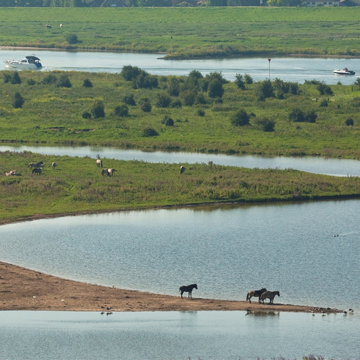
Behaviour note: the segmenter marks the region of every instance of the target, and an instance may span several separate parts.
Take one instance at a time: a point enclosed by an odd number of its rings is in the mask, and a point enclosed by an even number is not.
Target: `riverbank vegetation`
[[[95,145],[148,150],[162,150],[238,154],[284,155],[289,156],[306,155],[360,159],[359,139],[360,119],[358,113],[360,102],[359,86],[329,85],[316,81],[312,81],[302,84],[284,82],[278,79],[253,83],[250,74],[239,74],[234,82],[225,81],[220,73],[211,73],[204,77],[197,71],[193,71],[187,76],[153,76],[138,68],[129,65],[124,67],[121,74],[68,72],[22,72],[6,71],[1,73],[0,90],[3,99],[0,109],[0,143],[18,143],[56,145]]]
[[[102,169],[96,165],[95,159],[63,156],[47,156],[25,152],[2,152],[0,156],[1,177],[0,182],[0,223],[5,223],[39,217],[83,213],[153,208],[158,207],[223,203],[230,202],[243,202],[294,201],[327,198],[343,198],[358,197],[360,193],[360,180],[356,177],[333,177],[302,172],[294,170],[250,169],[222,166],[211,163],[205,164],[183,164],[186,170],[180,175],[180,164],[155,164],[138,161],[123,161],[103,158],[103,166],[117,169],[112,177],[101,175]],[[28,164],[41,162],[46,163],[41,174],[33,173]],[[11,170],[22,176],[4,176]],[[54,170],[50,164],[55,161],[57,165]]]
[[[166,53],[169,58],[193,58],[266,55],[267,56],[296,54],[315,55],[341,55],[358,56],[360,51],[355,45],[360,32],[358,25],[360,8],[333,7],[302,8],[232,7],[200,7],[196,8],[0,8],[0,46],[21,46],[47,48],[105,50],[110,51]],[[68,42],[68,34],[76,35],[76,42]]]

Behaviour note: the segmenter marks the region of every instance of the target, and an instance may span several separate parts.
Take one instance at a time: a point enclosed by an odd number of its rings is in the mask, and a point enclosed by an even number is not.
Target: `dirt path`
[[[256,300],[250,304],[244,301],[229,301],[205,299],[198,298],[195,289],[193,295],[195,299],[182,299],[178,296],[171,296],[106,287],[67,280],[6,263],[0,261],[0,310],[31,310],[74,311],[106,311],[108,307],[113,311],[181,311],[220,310],[276,311],[299,312],[340,312],[342,310],[276,303],[275,305],[258,304]]]

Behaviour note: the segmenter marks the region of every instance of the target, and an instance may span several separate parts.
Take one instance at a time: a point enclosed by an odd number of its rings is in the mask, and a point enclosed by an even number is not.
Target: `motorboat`
[[[348,68],[344,68],[342,69],[338,69],[333,71],[334,74],[343,75],[355,75],[355,72],[347,69]]]
[[[42,65],[39,58],[34,55],[29,55],[31,56],[27,56],[22,60],[5,60],[4,62],[6,66],[6,67],[24,69],[38,69],[42,67]]]

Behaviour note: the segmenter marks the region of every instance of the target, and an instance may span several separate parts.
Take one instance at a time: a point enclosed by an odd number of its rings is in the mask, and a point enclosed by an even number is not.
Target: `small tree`
[[[152,107],[149,101],[145,101],[141,104],[141,108],[143,112],[149,112],[147,113],[151,112],[152,108]]]
[[[327,94],[328,95],[333,95],[333,92],[330,86],[326,85],[325,82],[321,81],[323,82],[321,82],[317,85],[317,89],[321,95]]]
[[[198,109],[197,112],[198,115],[203,117],[205,115],[205,111],[202,109]]]
[[[166,126],[173,126],[174,124],[174,122],[172,118],[166,115],[161,122]]]
[[[29,80],[27,82],[29,86],[32,86],[36,84],[35,80],[31,79],[27,79]]]
[[[315,123],[317,118],[317,115],[314,110],[313,110],[308,113],[307,113],[305,117],[305,121],[311,123]]]
[[[268,118],[262,118],[264,119],[257,120],[255,121],[256,125],[258,125],[260,129],[261,129],[265,132],[272,132],[274,131],[275,123],[273,120],[269,120]]]
[[[12,74],[11,79],[11,84],[21,84],[21,79],[17,71],[16,71]]]
[[[245,89],[245,83],[243,75],[239,74],[236,74],[235,84],[241,89]]]
[[[352,118],[348,118],[347,120],[346,118],[345,124],[348,126],[353,126],[354,124],[354,122]]]
[[[92,114],[94,118],[100,118],[105,116],[104,107],[104,106],[103,102],[99,100],[95,100],[92,106],[91,110],[91,114]]]
[[[22,108],[23,103],[24,105],[25,100],[21,95],[19,92],[16,92],[13,98],[12,105],[13,107],[17,109],[18,108]]]
[[[59,87],[63,87],[70,88],[72,87],[72,85],[68,76],[69,75],[63,74],[60,78],[57,86]]]
[[[138,76],[144,71],[140,69],[141,68],[130,66],[132,65],[125,65],[127,66],[123,66],[121,73],[122,77],[127,81],[130,81],[134,79]]]
[[[158,136],[158,133],[153,128],[147,127],[142,130],[142,136],[145,137],[151,137]]]
[[[66,34],[66,41],[70,44],[74,44],[78,43],[78,38],[76,34],[70,33],[68,34]]]
[[[42,84],[47,85],[51,84],[56,83],[57,79],[55,75],[49,74],[47,75],[46,75],[42,81]]]
[[[171,103],[171,99],[168,95],[164,94],[157,94],[157,98],[156,105],[158,108],[168,108]]]
[[[304,122],[305,120],[304,113],[298,108],[296,108],[292,110],[289,115],[289,120],[295,122]]]
[[[128,95],[127,95],[123,97],[123,102],[128,105],[135,106],[136,104],[135,100],[134,99],[134,95],[132,94]]]
[[[86,111],[82,113],[82,117],[85,119],[90,119],[91,118],[91,114],[88,112]]]
[[[120,106],[116,106],[114,111],[115,115],[119,116],[120,117],[124,117],[128,116],[128,107],[126,105],[122,105]]]
[[[209,83],[208,92],[209,97],[212,98],[219,97],[220,99],[223,95],[224,91],[222,86],[222,82],[217,79],[216,79],[214,80],[213,80]]]
[[[253,83],[253,79],[249,74],[245,74],[244,77],[245,83],[247,84],[251,84]]]
[[[258,95],[260,99],[265,99],[270,97],[274,97],[274,94],[272,84],[270,80],[265,80],[261,82],[260,81],[257,90]]]
[[[231,117],[231,124],[234,126],[242,126],[249,125],[250,116],[249,116],[245,110],[242,109],[238,111]]]
[[[93,87],[93,86],[92,82],[88,79],[84,79],[83,83],[83,87],[89,87],[87,88]]]

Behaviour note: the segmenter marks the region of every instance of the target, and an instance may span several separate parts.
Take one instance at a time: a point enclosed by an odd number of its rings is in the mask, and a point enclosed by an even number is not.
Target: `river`
[[[233,81],[237,73],[243,74],[247,73],[252,76],[255,81],[260,81],[270,77],[271,80],[277,78],[287,81],[302,83],[306,80],[316,79],[331,84],[336,84],[340,81],[344,85],[354,84],[357,76],[342,76],[333,74],[333,70],[346,67],[359,74],[360,68],[359,59],[339,58],[316,58],[282,57],[272,59],[269,66],[268,58],[242,58],[220,59],[186,60],[163,60],[159,54],[118,53],[104,52],[80,52],[36,50],[36,55],[41,59],[43,66],[42,71],[62,70],[67,71],[102,72],[121,72],[123,65],[137,66],[155,75],[188,75],[190,71],[196,69],[204,75],[214,71],[222,72],[224,78]],[[3,61],[9,59],[20,60],[34,51],[32,50],[0,50],[0,57]],[[3,70],[7,69],[3,64]]]

